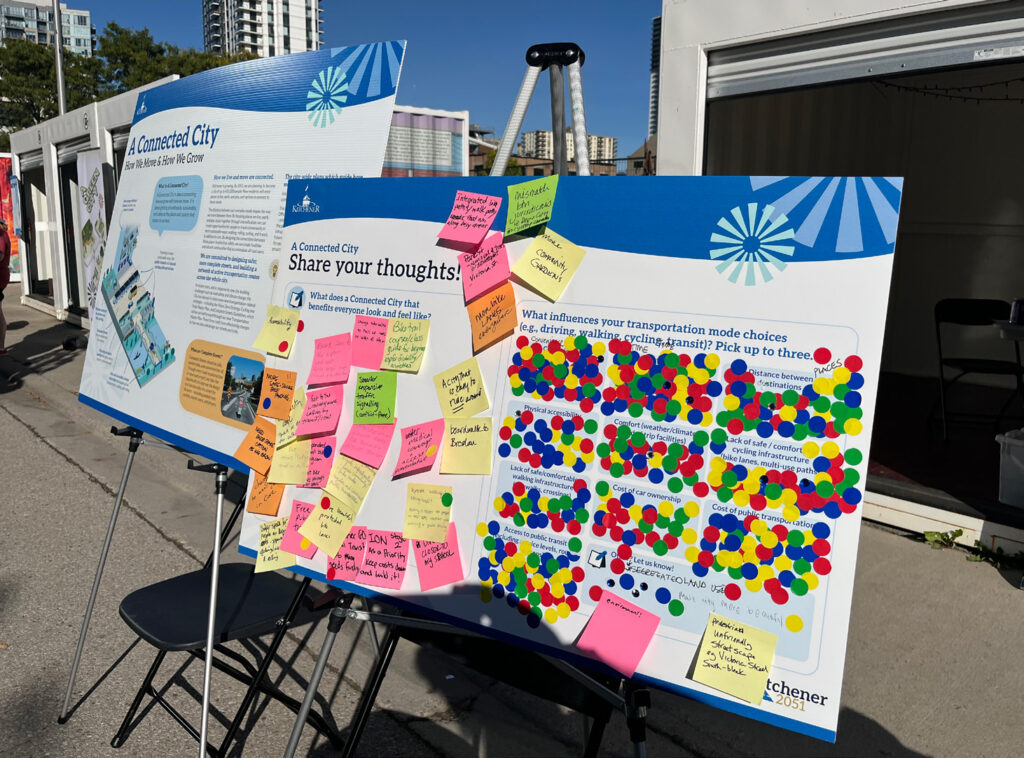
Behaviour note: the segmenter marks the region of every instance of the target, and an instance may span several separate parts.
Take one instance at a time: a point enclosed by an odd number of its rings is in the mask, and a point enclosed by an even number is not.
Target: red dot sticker
[[[814,360],[819,364],[825,364],[831,360],[831,353],[826,347],[820,347],[814,351],[813,356]]]
[[[741,591],[738,585],[732,583],[725,585],[724,593],[729,600],[736,601],[741,597]]]
[[[288,344],[290,344],[286,341],[282,341],[279,345],[279,349],[278,347],[279,352],[286,352],[288,349]]]
[[[329,508],[330,504],[330,498],[326,496],[324,497],[323,497],[320,503],[321,507],[325,509]]]
[[[302,332],[304,329],[304,321],[300,319],[298,322],[297,327],[297,332]]]
[[[335,569],[330,567],[329,567],[326,574],[328,580],[333,580],[335,575]]]

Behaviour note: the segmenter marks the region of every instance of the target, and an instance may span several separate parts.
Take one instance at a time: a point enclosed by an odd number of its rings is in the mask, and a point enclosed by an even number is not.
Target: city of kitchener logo
[[[308,190],[308,184],[304,190],[304,194],[301,202],[293,204],[291,209],[293,213],[319,213],[321,207],[311,199]]]

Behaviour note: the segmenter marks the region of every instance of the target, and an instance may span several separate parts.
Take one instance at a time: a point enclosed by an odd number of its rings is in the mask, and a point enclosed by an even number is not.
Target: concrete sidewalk
[[[18,304],[17,284],[10,286],[5,301],[11,354],[0,357],[0,460],[4,461],[3,526],[0,530],[0,756],[193,755],[196,744],[159,708],[152,710],[119,751],[108,745],[152,657],[146,645],[137,644],[115,610],[120,599],[134,588],[198,567],[212,545],[212,483],[207,475],[186,473],[184,455],[145,446],[137,458],[94,617],[75,694],[76,711],[67,725],[56,725],[84,609],[126,452],[126,443],[107,434],[112,421],[76,402],[84,350],[63,350],[63,341],[81,331]],[[1019,650],[1024,594],[1017,590],[1020,573],[1001,573],[988,564],[967,562],[959,550],[935,550],[903,535],[865,523],[862,534],[837,744],[833,746],[753,722],[663,692],[653,692],[648,751],[651,756],[1005,756],[1019,754],[1024,735],[1019,713],[1024,661]],[[363,755],[436,756],[572,755],[579,752],[584,727],[579,717],[464,668],[447,657],[401,643],[360,747]],[[345,624],[320,691],[339,726],[346,726],[374,654],[365,625]],[[272,756],[282,754],[292,723],[291,713],[278,703],[261,703],[246,730],[243,755]],[[325,631],[318,627],[298,653],[299,632],[287,641],[271,674],[286,691],[300,697]],[[203,667],[177,658],[164,664],[165,676],[187,685],[169,696],[198,722]],[[614,716],[601,754],[631,755],[623,716]],[[228,678],[214,675],[214,700],[220,714],[239,701],[240,687]],[[299,755],[332,755],[307,727]],[[218,717],[211,728],[215,742],[225,726]],[[240,560],[229,547],[225,560]]]

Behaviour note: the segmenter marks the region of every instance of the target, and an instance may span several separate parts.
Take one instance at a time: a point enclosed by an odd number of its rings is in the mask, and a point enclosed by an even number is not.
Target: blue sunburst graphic
[[[344,70],[339,67],[330,66],[318,74],[311,84],[307,96],[306,108],[309,120],[316,126],[323,128],[334,123],[337,114],[341,109],[347,98],[348,84]]]
[[[788,218],[770,205],[759,207],[757,203],[748,203],[745,214],[741,206],[734,207],[728,215],[720,218],[716,226],[723,231],[711,233],[710,242],[720,245],[708,251],[712,260],[722,260],[716,268],[721,275],[727,272],[729,281],[735,283],[739,282],[741,274],[745,274],[743,284],[748,287],[757,284],[759,279],[765,283],[774,279],[768,265],[772,265],[780,272],[787,266],[780,257],[791,257],[795,249],[794,244],[788,244],[794,239],[794,231],[788,225]]]

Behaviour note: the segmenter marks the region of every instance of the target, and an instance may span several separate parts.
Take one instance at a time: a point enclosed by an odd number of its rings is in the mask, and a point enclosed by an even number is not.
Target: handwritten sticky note
[[[274,484],[303,484],[307,477],[311,450],[310,439],[297,439],[294,443],[276,451],[267,476],[267,482]]]
[[[335,497],[326,491],[321,491],[320,508],[315,508],[298,530],[300,535],[321,550],[329,557],[336,555],[349,532],[361,506],[361,502],[355,503],[346,498]]]
[[[473,357],[437,374],[434,378],[435,387],[443,417],[467,417],[490,409],[489,400],[480,370],[477,358]]]
[[[287,526],[288,518],[283,517],[259,524],[259,542],[254,573],[260,573],[290,567],[295,564],[295,556],[281,550],[281,542]]]
[[[493,442],[491,418],[479,418],[459,419],[445,418],[446,428],[440,470],[441,474],[468,474],[489,475],[491,470]]]
[[[298,436],[333,433],[337,428],[343,405],[343,387],[339,385],[331,385],[323,388],[309,390],[306,396],[306,400],[302,416],[295,432]]]
[[[307,386],[327,385],[346,382],[349,376],[352,359],[352,342],[350,332],[317,339],[314,342],[314,352],[309,375],[306,382]]]
[[[389,319],[369,316],[359,315],[356,316],[351,338],[351,359],[352,365],[375,370],[380,369],[385,347],[385,341]]]
[[[452,584],[465,580],[466,574],[462,561],[457,530],[455,522],[449,522],[445,539],[440,542],[413,540],[412,544],[418,568],[418,573],[421,591],[425,591]]]
[[[452,210],[446,223],[437,236],[441,239],[464,243],[479,244],[489,230],[493,221],[501,206],[502,198],[463,191],[459,190],[456,195]]]
[[[562,294],[582,261],[586,251],[550,229],[546,229],[537,236],[512,268],[512,273],[525,284],[552,302],[556,301]]]
[[[365,554],[357,578],[357,582],[377,587],[397,590],[401,588],[406,573],[408,557],[408,542],[400,532],[389,532],[368,529]]]
[[[404,428],[400,431],[401,445],[399,458],[393,473],[393,478],[430,469],[437,458],[444,432],[444,418]]]
[[[293,499],[292,508],[287,523],[287,527],[281,542],[281,550],[306,559],[312,558],[316,552],[317,547],[299,533],[298,529],[303,525],[315,508],[314,504]]]
[[[479,248],[459,255],[458,260],[460,267],[465,299],[468,302],[508,280],[510,273],[507,253],[501,232],[496,232],[485,240]]]
[[[446,538],[451,517],[451,505],[453,500],[452,487],[424,484],[410,482],[407,486],[407,499],[402,535],[407,538],[430,542],[443,542]]]
[[[775,634],[714,614],[709,614],[708,622],[694,665],[693,680],[759,706],[762,701],[772,665],[778,638]]]
[[[509,202],[507,208],[506,224],[504,234],[507,237],[527,229],[546,223],[550,220],[557,189],[558,175],[552,176],[508,186]]]
[[[418,372],[426,350],[430,324],[430,319],[390,318],[385,340],[385,349],[381,364],[381,369],[414,373]]]
[[[277,516],[281,500],[286,485],[269,483],[265,477],[253,471],[252,482],[249,489],[246,506],[247,512],[270,516]]]
[[[581,649],[625,676],[632,677],[658,627],[659,619],[657,615],[630,603],[605,589],[601,595],[599,602],[576,645]]]
[[[265,321],[253,345],[254,348],[273,355],[287,358],[292,348],[299,325],[301,312],[280,306],[268,305]]]
[[[346,537],[336,555],[329,559],[326,574],[328,581],[351,581],[355,580],[362,564],[365,551],[367,531],[364,526],[353,526]]]
[[[390,424],[353,424],[340,450],[342,454],[375,468],[379,469],[389,451],[396,424],[395,420]]]
[[[475,353],[512,334],[518,323],[515,294],[511,283],[507,282],[498,288],[468,304],[466,308],[471,327],[473,349]]]
[[[280,449],[294,441],[296,437],[296,430],[302,418],[306,402],[305,388],[298,387],[293,395],[290,411],[287,419],[278,421],[276,431],[276,449]]]
[[[296,372],[271,368],[265,368],[261,396],[258,406],[259,414],[268,418],[277,419],[287,419],[289,414],[296,384],[297,376]]]
[[[355,403],[353,423],[360,424],[391,424],[394,420],[397,385],[396,374],[389,371],[376,371],[357,374],[355,393]]]
[[[306,488],[322,488],[327,482],[336,449],[336,436],[331,436],[312,438],[306,481],[299,486]]]
[[[234,455],[237,460],[261,474],[265,475],[270,467],[274,452],[276,436],[276,428],[274,422],[257,417]]]
[[[337,455],[332,465],[329,477],[324,489],[335,497],[346,499],[358,506],[362,503],[371,486],[377,469],[343,455]]]

